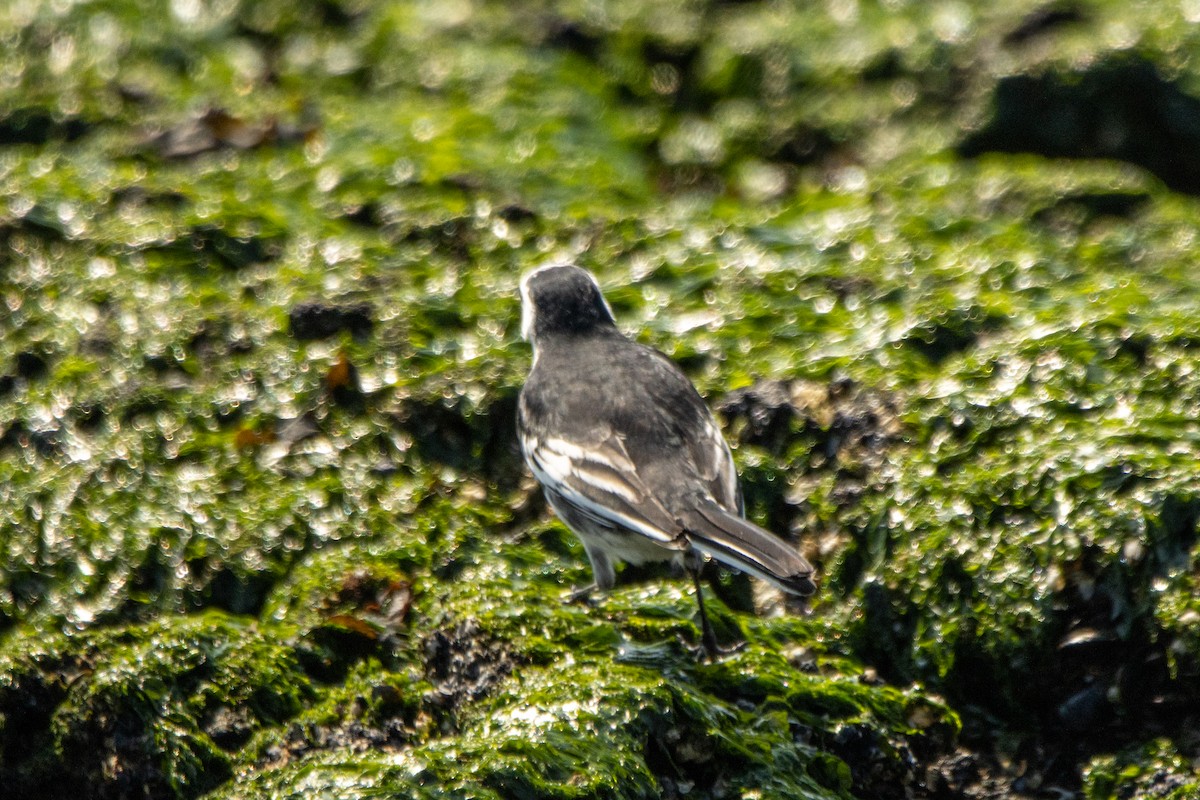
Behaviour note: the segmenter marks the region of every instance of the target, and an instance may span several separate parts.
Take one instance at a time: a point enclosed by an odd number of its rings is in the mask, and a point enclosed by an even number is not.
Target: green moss
[[[290,796],[308,786],[336,786],[354,796],[382,794],[407,796],[588,797],[657,797],[665,780],[709,793],[715,780],[735,791],[760,789],[768,797],[848,797],[849,775],[845,767],[831,769],[834,759],[804,748],[797,752],[785,713],[763,716],[686,689],[645,667],[559,665],[525,670],[511,679],[496,695],[474,711],[455,739],[436,741],[389,755],[368,753],[352,758],[323,755],[300,764],[263,772],[239,786],[246,796]]]
[[[119,796],[122,786],[145,786],[165,796],[194,797],[231,778],[230,759],[209,735],[222,736],[213,725],[221,712],[237,712],[246,731],[290,718],[314,697],[292,649],[277,640],[289,629],[260,629],[255,622],[211,612],[194,617],[164,618],[147,626],[100,630],[88,635],[64,636],[31,631],[9,638],[1,652],[0,689],[5,709],[2,731],[5,753],[33,755],[4,761],[5,783],[19,793],[43,790],[54,794],[78,786],[95,786],[103,796]],[[245,737],[240,731],[225,731],[224,747]]]
[[[1198,33],[1188,4],[1100,1],[1038,15],[1044,4],[929,3],[449,3],[136,3],[22,3],[0,16],[0,566],[0,783],[70,795],[267,795],[642,796],[691,789],[693,795],[860,796],[918,780],[899,768],[916,749],[927,763],[945,749],[960,723],[1024,744],[1065,728],[1088,755],[1108,747],[1108,722],[1136,740],[1148,709],[1178,718],[1200,697],[1195,598],[1197,361],[1195,344],[1197,199],[1136,147],[1175,130],[1178,175],[1190,174]],[[553,259],[595,269],[624,327],[676,357],[711,401],[769,378],[796,382],[776,441],[730,419],[752,518],[795,536],[821,569],[822,590],[808,616],[758,619],[712,598],[718,633],[749,645],[726,663],[695,665],[696,606],[686,581],[657,576],[579,607],[560,598],[590,578],[580,546],[545,514],[514,449],[513,412],[528,357],[518,333],[518,274]],[[1152,746],[1093,762],[1094,796],[1148,784],[1151,765],[1196,754]],[[1025,140],[1004,127],[1022,79],[1053,93],[1075,121],[1043,120]],[[316,302],[367,321],[316,337],[297,335],[292,316]],[[1127,110],[1128,86],[1159,115]]]
[[[1196,578],[1194,573],[1169,583],[1155,605],[1156,621],[1160,627],[1165,651],[1168,655],[1171,674],[1183,682],[1188,683],[1200,676],[1200,637],[1197,633],[1197,624],[1200,620],[1200,603],[1197,599]]]
[[[1191,760],[1181,755],[1174,743],[1159,738],[1138,747],[1126,749],[1115,755],[1096,758],[1089,764],[1085,774],[1084,795],[1089,800],[1108,800],[1112,798],[1147,795],[1179,800],[1194,796],[1200,788]]]

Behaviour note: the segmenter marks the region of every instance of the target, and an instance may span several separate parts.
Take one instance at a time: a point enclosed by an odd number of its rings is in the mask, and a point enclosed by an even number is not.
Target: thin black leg
[[[692,574],[699,611],[702,630],[702,643],[705,653],[709,659],[713,660],[725,652],[718,646],[715,633],[707,616],[700,578],[700,570],[695,568],[688,569]]]
[[[576,589],[572,591],[563,598],[563,601],[568,604],[579,603],[591,604],[592,600],[591,596],[598,588],[598,584],[594,582],[590,584]]]

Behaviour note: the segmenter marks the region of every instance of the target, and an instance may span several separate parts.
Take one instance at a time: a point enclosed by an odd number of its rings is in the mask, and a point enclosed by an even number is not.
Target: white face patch
[[[524,340],[532,343],[536,312],[529,292],[529,281],[541,268],[525,274],[520,282],[520,290],[522,314],[521,321],[521,335]]]

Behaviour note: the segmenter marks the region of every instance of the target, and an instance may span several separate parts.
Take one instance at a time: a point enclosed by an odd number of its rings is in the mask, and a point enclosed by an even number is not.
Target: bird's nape
[[[534,270],[523,277],[520,287],[522,302],[522,337],[533,343],[537,337],[559,333],[584,334],[600,328],[615,329],[615,320],[596,280],[589,272],[578,267],[566,265],[551,265]]]

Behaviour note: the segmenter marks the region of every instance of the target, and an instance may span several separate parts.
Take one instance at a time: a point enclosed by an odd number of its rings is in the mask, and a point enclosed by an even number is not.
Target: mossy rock
[[[261,628],[252,620],[210,612],[190,617],[163,618],[147,626],[99,630],[85,635],[65,636],[29,631],[9,637],[0,653],[3,663],[0,676],[5,784],[18,796],[65,796],[83,791],[104,797],[124,797],[144,791],[170,797],[195,797],[232,778],[230,751],[236,750],[255,729],[291,718],[314,694],[291,648],[279,639],[290,634],[290,628]]]
[[[0,22],[0,496],[0,784],[36,796],[413,794],[871,796],[1060,786],[1101,796],[1132,791],[1184,792],[1200,673],[1196,628],[1197,414],[1195,123],[1200,35],[1188,3],[1086,3],[554,3],[134,2],[14,4]],[[698,633],[690,586],[664,572],[642,571],[587,608],[560,599],[589,578],[581,547],[549,514],[519,462],[512,413],[529,355],[519,339],[518,275],[548,261],[574,261],[597,272],[623,328],[674,357],[728,419],[751,516],[800,546],[820,570],[821,591],[807,610],[717,576],[711,608],[720,635],[747,648],[721,664],[697,665],[688,648]],[[955,760],[988,766],[975,785],[944,765]],[[965,754],[947,751],[961,716]]]

